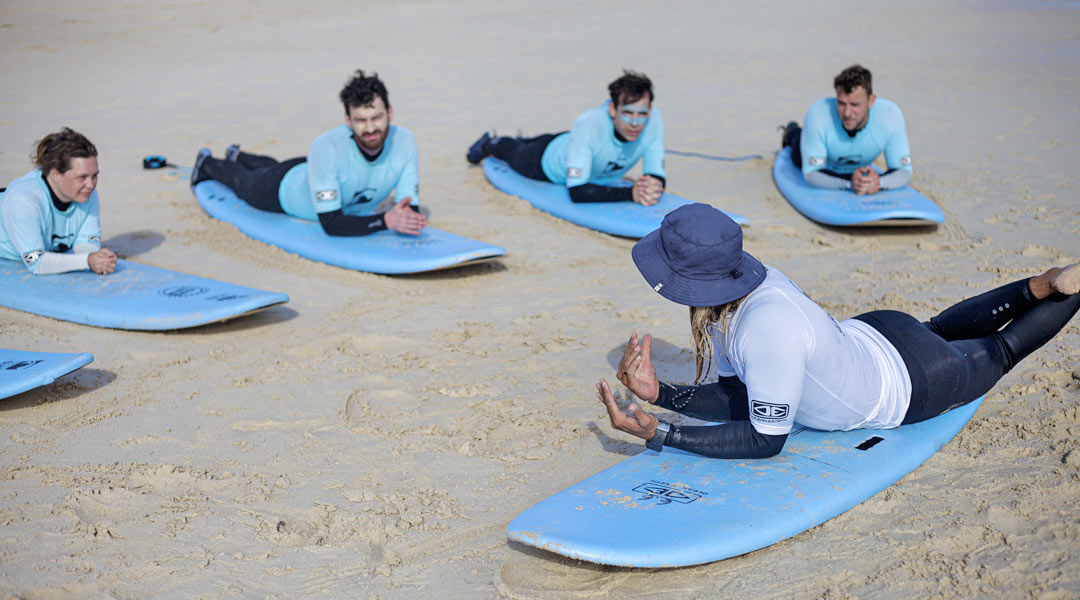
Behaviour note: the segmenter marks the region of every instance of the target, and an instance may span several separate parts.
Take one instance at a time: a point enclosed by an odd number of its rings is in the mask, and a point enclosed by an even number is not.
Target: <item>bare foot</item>
[[[1075,263],[1064,268],[1055,267],[1040,275],[1032,278],[1029,283],[1034,296],[1038,299],[1044,299],[1056,291],[1066,295],[1071,295],[1080,292],[1080,263]]]
[[[1061,269],[1053,278],[1050,283],[1051,287],[1062,294],[1071,295],[1080,292],[1080,263],[1075,263]]]

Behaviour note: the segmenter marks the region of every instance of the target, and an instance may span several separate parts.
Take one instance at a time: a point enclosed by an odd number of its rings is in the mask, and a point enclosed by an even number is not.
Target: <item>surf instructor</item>
[[[320,135],[312,143],[307,156],[280,162],[270,157],[241,152],[238,145],[229,146],[224,159],[214,159],[207,148],[199,151],[192,171],[191,186],[211,178],[227,185],[242,199],[255,208],[308,220],[317,220],[326,234],[333,236],[363,236],[385,229],[417,236],[426,227],[426,217],[419,212],[418,151],[412,132],[391,123],[393,112],[385,85],[376,74],[369,75],[358,69],[339,94],[345,113],[345,124]],[[375,212],[393,191],[395,205],[383,212]]]
[[[645,206],[656,205],[665,190],[666,181],[664,158],[664,127],[660,111],[653,106],[654,97],[651,81],[642,73],[624,69],[623,75],[608,85],[610,99],[600,106],[587,111],[576,119],[570,131],[557,134],[546,134],[527,139],[492,136],[486,132],[468,149],[467,161],[476,165],[489,155],[505,161],[519,174],[532,179],[566,185],[572,202],[583,203],[632,201]],[[643,161],[644,175],[636,180],[632,187],[611,187],[612,183],[622,178],[638,161]]]
[[[117,258],[114,252],[102,247],[98,195],[96,189],[99,173],[96,147],[83,135],[67,127],[51,134],[38,141],[32,158],[37,167],[10,183],[0,198],[0,259],[21,261],[33,275],[54,274],[88,269],[101,275],[115,272]]]
[[[924,323],[900,311],[878,310],[837,322],[782,273],[743,251],[741,228],[719,210],[703,204],[691,204],[668,213],[661,226],[633,246],[632,259],[650,286],[665,298],[690,307],[690,320],[697,360],[696,385],[672,385],[658,380],[651,361],[651,336],[631,336],[618,367],[617,378],[641,400],[693,417],[727,424],[712,426],[677,426],[658,419],[632,403],[626,413],[617,406],[605,379],[595,386],[614,428],[644,439],[653,451],[667,445],[707,456],[725,458],[760,458],[778,455],[795,423],[821,430],[885,429],[928,419],[979,398],[1022,359],[1052,339],[1080,309],[1080,263],[1011,283],[956,304]],[[700,386],[705,358],[716,365],[718,381]]]
[[[859,195],[874,194],[881,190],[895,189],[908,185],[913,174],[911,156],[903,114],[896,104],[873,94],[871,71],[857,64],[846,69],[834,78],[835,97],[818,100],[808,109],[802,129],[793,121],[784,128],[782,147],[791,147],[792,160],[802,171],[805,181],[813,187],[850,190]],[[886,174],[880,175],[870,166],[874,160],[884,152],[887,169]]]

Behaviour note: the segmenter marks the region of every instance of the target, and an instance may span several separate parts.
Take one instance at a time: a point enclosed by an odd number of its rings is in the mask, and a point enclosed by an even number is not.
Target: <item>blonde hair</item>
[[[723,352],[723,342],[726,335],[729,322],[746,296],[718,306],[706,307],[689,307],[691,333],[693,341],[696,359],[696,372],[694,384],[698,384],[708,373],[712,365],[713,352],[712,333],[719,324],[721,348]],[[708,362],[703,375],[702,369],[707,357]]]

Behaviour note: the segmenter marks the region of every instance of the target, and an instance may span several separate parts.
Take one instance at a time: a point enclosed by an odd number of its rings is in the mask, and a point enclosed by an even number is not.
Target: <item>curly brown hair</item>
[[[35,151],[30,156],[36,166],[40,168],[43,173],[48,174],[55,168],[61,175],[72,168],[71,160],[75,158],[88,158],[97,156],[97,149],[85,136],[65,126],[58,132],[49,134],[37,142]]]
[[[358,69],[350,80],[338,95],[344,106],[346,115],[348,115],[351,107],[364,107],[372,105],[376,96],[381,98],[386,108],[390,108],[387,88],[379,78],[377,73],[373,73],[369,76],[362,69]]]
[[[608,88],[612,102],[615,106],[636,102],[648,94],[650,105],[655,98],[650,80],[645,74],[624,68],[623,75],[611,83]]]
[[[867,96],[872,95],[872,76],[870,71],[857,63],[844,70],[834,78],[834,88],[842,88],[845,94],[850,94],[857,87],[862,87],[866,90]]]

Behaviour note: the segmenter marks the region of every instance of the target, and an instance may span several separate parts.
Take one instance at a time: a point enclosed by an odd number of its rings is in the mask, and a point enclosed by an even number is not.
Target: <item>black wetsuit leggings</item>
[[[200,178],[213,179],[231,188],[236,195],[255,208],[270,212],[283,213],[279,197],[280,184],[286,173],[296,165],[306,162],[306,157],[295,158],[282,162],[270,157],[240,152],[235,162],[207,157],[200,167]]]
[[[549,181],[542,168],[542,158],[545,150],[552,140],[560,134],[546,134],[535,137],[525,139],[504,137],[496,138],[490,149],[490,154],[504,161],[516,172],[528,178],[541,181]]]
[[[984,395],[1010,370],[1023,359],[1053,338],[1080,309],[1080,294],[1064,295],[1057,292],[1042,300],[1034,299],[1028,279],[1009,284],[954,305],[926,323],[921,323],[906,314],[894,311],[875,311],[855,317],[881,332],[897,349],[904,361],[912,382],[911,403],[902,423],[914,423],[936,416]]]
[[[1056,292],[1042,300],[1034,299],[1028,280],[1024,279],[960,302],[925,323],[899,311],[873,311],[855,317],[876,329],[896,347],[907,368],[912,384],[911,401],[902,424],[923,421],[970,402],[988,392],[998,380],[1024,358],[1053,338],[1080,309],[1080,293],[1067,296]],[[694,417],[712,421],[736,421],[748,419],[746,387],[736,377],[724,377],[718,382],[702,386],[666,386],[671,389],[662,390],[660,406]]]

